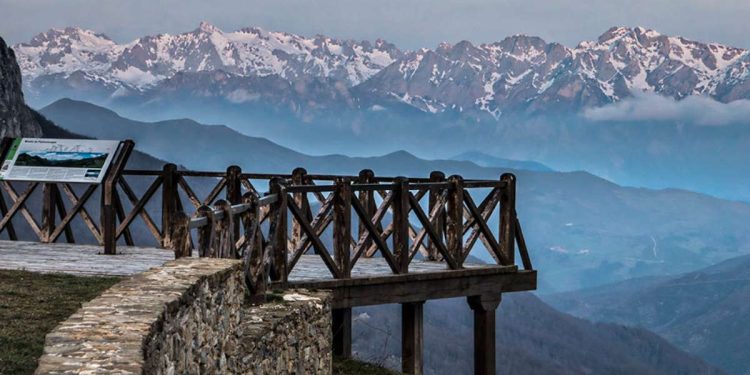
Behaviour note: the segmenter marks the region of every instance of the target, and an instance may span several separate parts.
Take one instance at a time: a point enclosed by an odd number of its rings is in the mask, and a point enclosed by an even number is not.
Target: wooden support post
[[[172,227],[174,224],[174,217],[178,211],[176,202],[179,198],[178,191],[178,178],[176,165],[170,163],[164,165],[162,173],[162,242],[161,246],[164,248],[172,248],[172,240],[171,235],[173,231]]]
[[[217,210],[223,211],[223,219],[214,221],[213,232],[214,245],[213,256],[219,258],[223,258],[238,259],[236,245],[233,228],[234,228],[235,219],[231,212],[231,207],[230,203],[221,199],[216,201],[214,207]]]
[[[335,357],[347,359],[352,357],[352,308],[340,308],[332,310],[332,323],[333,339],[332,346],[333,354]]]
[[[269,232],[269,240],[272,246],[271,253],[272,263],[270,275],[272,281],[277,282],[286,282],[287,278],[287,224],[288,213],[287,200],[287,194],[284,185],[285,181],[280,178],[273,178],[269,184],[269,193],[277,195],[276,201],[270,206],[269,221],[270,225]]]
[[[371,220],[377,209],[374,198],[374,192],[369,190],[364,191],[360,191],[358,197],[360,204],[364,209],[367,219]],[[362,169],[359,173],[357,182],[361,184],[368,184],[375,183],[375,176],[373,171],[369,169]],[[363,223],[360,217],[358,228],[358,232],[357,239],[361,238],[367,231],[366,227]],[[368,249],[372,246],[373,241],[370,237],[364,241],[363,246],[364,249]],[[377,228],[382,234],[382,225],[378,224]],[[365,252],[363,256],[368,257],[367,252]]]
[[[46,243],[51,242],[51,236],[56,226],[56,203],[55,199],[56,197],[55,190],[57,189],[57,185],[53,183],[43,183],[42,200],[42,213],[41,242]]]
[[[175,213],[174,224],[171,228],[172,230],[171,236],[172,240],[171,244],[175,255],[175,259],[178,259],[182,257],[190,257],[192,254],[192,249],[189,238],[190,233],[189,230],[189,226],[190,218],[182,211]]]
[[[300,192],[293,192],[294,202],[303,214],[307,218],[308,222],[312,222],[312,215],[306,193]],[[303,232],[301,224],[294,218],[292,221],[292,232],[290,241],[293,249],[294,249],[302,242]],[[292,185],[303,185],[307,184],[307,171],[303,168],[296,168],[292,172],[291,179]],[[317,254],[317,247],[312,250]]]
[[[445,216],[445,211],[440,210],[435,221],[434,229],[438,237],[443,238],[444,234]],[[434,188],[430,188],[428,200],[428,213],[432,212],[437,203],[441,190],[442,189]],[[431,238],[428,238],[428,260],[433,261],[437,261],[441,259],[441,256],[438,251],[437,247],[434,243]],[[434,171],[430,173],[429,181],[439,183],[445,181],[445,173],[438,171]]]
[[[397,260],[400,273],[408,273],[408,268],[410,260],[409,251],[409,196],[409,183],[407,178],[403,177],[397,177],[394,182],[392,209],[393,231],[392,237],[393,245],[393,252]]]
[[[244,279],[250,295],[249,300],[251,304],[256,305],[265,302],[265,296],[267,275],[265,271],[264,256],[262,240],[259,227],[260,213],[258,202],[258,198],[255,192],[249,191],[243,195],[243,203],[251,206],[242,216],[243,225],[245,232],[245,249],[243,255],[243,259]]]
[[[448,178],[450,185],[447,203],[446,226],[446,247],[448,252],[454,259],[458,267],[461,269],[464,257],[463,252],[463,207],[463,180],[461,176],[453,175]]]
[[[423,315],[424,301],[415,302],[402,303],[402,371],[405,374],[416,374],[421,375],[423,372],[423,338],[424,334],[423,327]]]
[[[196,210],[195,215],[196,218],[206,217],[207,221],[207,225],[198,228],[198,253],[199,257],[211,257],[213,253],[213,227],[215,224],[213,220],[214,216],[210,207],[206,205],[202,205]]]
[[[506,183],[501,195],[500,204],[500,226],[499,230],[501,251],[503,252],[511,265],[515,264],[515,232],[516,212],[515,208],[516,182],[516,177],[510,173],[506,173],[501,176],[500,180]]]
[[[470,307],[474,312],[474,373],[477,375],[494,375],[496,370],[495,335],[495,316],[496,310],[501,301],[501,294],[495,294],[493,295],[477,295],[467,297],[468,303]]]
[[[350,249],[351,241],[351,201],[352,197],[351,184],[350,180],[340,178],[335,181],[336,187],[333,203],[333,236],[334,258],[340,274],[340,278],[349,278],[351,275],[351,253]]]
[[[134,147],[134,142],[131,140],[126,140],[121,143],[116,157],[108,171],[102,186],[102,194],[101,196],[102,202],[100,214],[101,220],[101,230],[105,254],[112,255],[116,254],[117,233],[116,210],[114,202],[116,191],[116,185],[119,180],[131,153]]]
[[[242,171],[240,167],[235,165],[227,167],[226,174],[227,179],[226,190],[226,201],[231,205],[236,205],[241,203],[242,199],[242,176],[241,178]],[[238,220],[234,220],[231,225],[232,236],[235,240],[240,237],[240,224]]]

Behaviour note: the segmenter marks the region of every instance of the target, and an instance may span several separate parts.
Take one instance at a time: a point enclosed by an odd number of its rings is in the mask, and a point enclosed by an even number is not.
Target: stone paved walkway
[[[127,247],[119,246],[117,255],[102,255],[103,248],[98,246],[55,243],[57,244],[46,244],[34,242],[10,241],[0,241],[0,269],[26,270],[34,272],[51,273],[62,273],[80,275],[113,275],[122,276],[136,274],[174,259],[174,253],[168,250],[153,248]]]

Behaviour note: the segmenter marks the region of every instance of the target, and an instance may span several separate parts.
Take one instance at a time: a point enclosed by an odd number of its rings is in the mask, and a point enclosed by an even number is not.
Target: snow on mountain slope
[[[34,37],[30,42],[15,46],[25,78],[25,87],[31,96],[49,93],[60,96],[83,89],[112,98],[131,95],[153,99],[167,91],[195,95],[217,96],[234,103],[245,102],[244,98],[283,98],[279,103],[301,110],[310,101],[318,111],[342,102],[349,108],[379,108],[391,103],[402,103],[428,113],[454,112],[469,116],[498,118],[507,112],[574,111],[622,100],[637,91],[652,92],[679,100],[691,95],[707,96],[724,102],[750,98],[750,52],[714,43],[701,43],[639,27],[612,27],[594,41],[584,41],[572,49],[531,36],[515,35],[494,43],[475,45],[465,40],[455,44],[441,43],[437,48],[403,51],[384,41],[342,41],[319,35],[311,38],[253,28],[225,32],[203,21],[194,31],[176,35],[164,34],[143,37],[126,44],[118,44],[103,35],[77,28],[55,29]],[[203,80],[205,87],[174,78],[180,74],[202,74],[219,72]],[[269,77],[280,81],[272,85],[259,83],[259,77]],[[322,91],[329,100],[317,100]]]
[[[750,58],[748,51],[716,44],[706,44],[664,35],[650,29],[615,27],[602,34],[597,41],[582,42],[574,48],[568,48],[556,43],[548,43],[539,38],[522,35],[509,37],[500,42],[475,46],[465,40],[455,45],[441,44],[436,50],[422,50],[407,54],[404,59],[385,69],[363,84],[364,88],[372,94],[399,98],[426,111],[432,108],[458,108],[462,111],[481,111],[497,117],[504,111],[531,111],[560,108],[570,110],[602,105],[631,96],[634,91],[653,92],[678,99],[691,95],[703,95],[726,101],[750,97],[750,85],[748,81]],[[420,98],[416,105],[414,98]]]
[[[356,85],[399,58],[402,53],[391,44],[381,40],[370,42],[341,41],[323,36],[308,38],[281,32],[270,32],[257,28],[249,28],[227,33],[203,21],[196,30],[176,35],[164,34],[143,37],[126,44],[117,44],[104,35],[78,28],[54,29],[33,38],[30,42],[14,46],[20,57],[22,69],[29,80],[45,75],[60,73],[69,75],[77,71],[82,71],[94,77],[123,84],[132,88],[145,89],[179,72],[196,72],[220,70],[243,76],[265,76],[275,74],[291,80],[307,75],[330,78],[344,82],[349,86]]]

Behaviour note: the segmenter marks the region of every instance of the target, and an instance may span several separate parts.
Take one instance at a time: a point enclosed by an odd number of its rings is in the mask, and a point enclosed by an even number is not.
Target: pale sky
[[[583,40],[593,40],[611,26],[645,26],[670,35],[679,35],[702,41],[717,42],[750,49],[750,0],[442,0],[349,0],[345,1],[323,0],[66,0],[0,0],[0,35],[11,43],[27,41],[34,35],[53,27],[80,26],[104,33],[118,42],[130,41],[140,36],[165,32],[178,33],[195,29],[201,20],[205,20],[228,32],[246,26],[258,26],[268,30],[284,31],[305,35],[323,34],[339,38],[368,39],[384,38],[402,48],[434,47],[442,41],[453,42],[468,40],[476,43],[496,41],[513,34],[535,35],[571,46]]]

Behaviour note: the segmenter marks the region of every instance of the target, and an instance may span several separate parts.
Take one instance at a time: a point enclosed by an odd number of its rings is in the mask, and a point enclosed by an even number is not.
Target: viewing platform
[[[370,170],[362,170],[358,176],[309,174],[300,167],[288,174],[243,173],[239,166],[229,166],[225,172],[183,171],[169,163],[161,170],[124,170],[133,142],[122,142],[102,183],[90,184],[42,181],[2,181],[0,233],[5,241],[0,241],[0,268],[88,275],[132,275],[180,257],[208,257],[242,259],[245,283],[253,303],[264,303],[267,290],[294,288],[326,289],[332,292],[333,355],[351,357],[352,307],[396,303],[402,304],[402,372],[412,374],[422,373],[424,301],[442,298],[465,297],[474,313],[474,361],[476,374],[495,374],[495,313],[503,293],[536,289],[536,279],[515,208],[516,180],[513,174],[503,174],[498,180],[468,180],[456,175],[448,177],[436,170],[428,178],[378,177]]]

